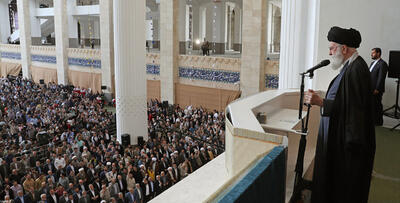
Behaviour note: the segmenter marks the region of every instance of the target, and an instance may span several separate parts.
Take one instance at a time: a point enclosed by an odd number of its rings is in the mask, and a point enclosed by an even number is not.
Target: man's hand
[[[375,89],[373,92],[373,95],[375,95],[379,94],[379,91]]]
[[[304,102],[308,104],[315,105],[322,107],[323,105],[323,99],[314,91],[310,89],[304,94]]]

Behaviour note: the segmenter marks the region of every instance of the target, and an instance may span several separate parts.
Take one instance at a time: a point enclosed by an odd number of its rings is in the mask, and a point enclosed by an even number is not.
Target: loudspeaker
[[[400,78],[400,51],[390,51],[389,55],[389,59],[388,76],[390,78]]]
[[[130,135],[128,134],[122,134],[121,136],[122,146],[127,147],[129,144],[130,146]]]
[[[137,140],[138,138],[138,145],[142,147],[144,144],[144,140],[143,136],[138,136]]]
[[[46,133],[48,132],[42,131],[44,132],[39,132],[37,136],[38,140],[38,142],[40,146],[45,145],[49,143],[49,138],[51,137]]]
[[[102,85],[101,88],[101,90],[106,90],[107,88],[107,86],[106,85]]]
[[[41,84],[45,84],[44,81],[44,79],[40,79],[39,82]]]
[[[72,91],[74,90],[74,86],[72,85],[67,85],[65,86],[67,90]]]
[[[169,106],[168,101],[163,101],[163,107],[166,108]]]

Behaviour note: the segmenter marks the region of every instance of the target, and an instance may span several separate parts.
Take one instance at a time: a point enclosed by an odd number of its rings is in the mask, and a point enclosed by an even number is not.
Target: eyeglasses
[[[343,45],[338,45],[336,46],[330,46],[329,49],[331,51],[333,51],[337,49],[337,48],[342,46]]]

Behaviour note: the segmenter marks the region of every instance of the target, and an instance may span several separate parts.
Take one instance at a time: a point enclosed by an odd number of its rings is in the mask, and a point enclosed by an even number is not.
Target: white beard
[[[334,70],[336,70],[340,68],[343,63],[344,57],[342,53],[340,52],[342,51],[337,50],[335,55],[332,56],[331,64],[331,68]]]

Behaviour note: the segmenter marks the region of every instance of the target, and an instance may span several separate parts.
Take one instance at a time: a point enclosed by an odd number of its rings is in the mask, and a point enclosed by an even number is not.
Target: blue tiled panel
[[[215,82],[234,83],[240,81],[240,73],[238,72],[225,71],[215,70],[202,69],[198,69],[183,67],[179,67],[179,77],[194,79],[201,80],[213,81]]]
[[[241,202],[264,202],[279,203],[284,202],[285,198],[286,180],[286,170],[287,148],[281,146],[277,146],[251,169],[239,181],[229,188],[227,192],[216,198],[216,202],[222,203]]]
[[[225,71],[205,69],[200,69],[184,67],[179,67],[179,77],[187,78],[191,79],[200,80],[212,81],[216,82],[233,83],[240,81],[240,72]],[[73,65],[87,67],[101,68],[101,60],[86,59],[78,58],[68,58],[69,65]],[[32,55],[32,61],[47,63],[56,64],[56,57],[54,56],[36,55]],[[271,75],[267,74],[265,77],[266,84],[265,84],[267,88],[278,88],[278,83],[279,79],[278,75]],[[146,64],[146,74],[160,75],[160,65],[152,64]],[[21,54],[12,52],[1,52],[1,57],[16,60],[21,60]]]
[[[36,55],[32,55],[32,61],[42,62],[45,63],[49,63],[56,64],[56,57],[54,56],[37,55]]]
[[[20,60],[21,59],[21,55],[20,53],[8,52],[1,52],[1,57],[3,58],[7,58],[16,60]]]
[[[265,77],[266,86],[264,87],[269,88],[273,88],[277,89],[278,88],[279,80],[279,76],[277,75],[272,75],[266,74]]]
[[[68,64],[71,65],[81,66],[86,67],[101,68],[101,60],[86,59],[80,58],[68,58]],[[56,57],[54,56],[36,55],[32,55],[32,61],[34,61],[46,63],[56,64]],[[7,58],[16,60],[20,60],[21,59],[21,55],[20,53],[6,52],[2,52],[1,55],[2,58]]]
[[[101,68],[101,60],[86,59],[78,58],[68,58],[68,64],[71,65],[81,66],[86,67]]]
[[[160,66],[155,64],[146,64],[146,73],[149,74],[156,75],[160,75]]]

